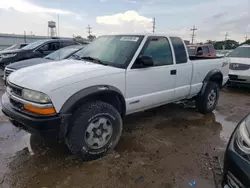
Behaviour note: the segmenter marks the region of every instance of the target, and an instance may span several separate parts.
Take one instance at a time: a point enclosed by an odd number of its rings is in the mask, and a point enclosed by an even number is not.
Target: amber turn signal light
[[[38,114],[45,115],[51,115],[56,113],[55,109],[53,107],[49,108],[38,108],[30,105],[24,104],[24,109],[31,112]]]

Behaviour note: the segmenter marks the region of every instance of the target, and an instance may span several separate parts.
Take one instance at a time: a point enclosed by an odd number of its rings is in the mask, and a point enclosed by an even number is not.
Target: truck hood
[[[93,78],[116,73],[125,72],[125,70],[123,69],[98,64],[85,61],[77,60],[71,60],[67,59],[62,61],[52,62],[32,66],[18,70],[12,73],[8,78],[9,81],[14,84],[22,87],[39,91],[50,91],[66,85],[72,84],[79,81]]]
[[[245,64],[250,65],[250,58],[229,58],[231,57],[228,58],[230,63],[234,63]]]

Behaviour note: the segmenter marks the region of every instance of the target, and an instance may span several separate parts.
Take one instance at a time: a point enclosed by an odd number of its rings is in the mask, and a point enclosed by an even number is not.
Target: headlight
[[[49,97],[45,94],[40,92],[27,89],[23,89],[22,92],[22,98],[29,101],[40,103],[47,104],[45,103],[50,103],[51,101]]]
[[[249,154],[250,154],[250,132],[249,134],[250,128],[250,115],[240,124],[236,134],[237,134],[236,137],[236,141],[237,145],[241,151],[242,150],[244,153]]]
[[[8,58],[16,56],[16,54],[2,54],[1,57],[4,58]]]

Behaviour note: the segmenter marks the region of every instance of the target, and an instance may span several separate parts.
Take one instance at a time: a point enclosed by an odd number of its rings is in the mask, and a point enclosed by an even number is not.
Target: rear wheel
[[[208,82],[204,93],[198,95],[195,102],[196,102],[196,107],[200,113],[205,114],[212,112],[215,108],[217,104],[219,97],[219,87],[217,83],[213,82]]]
[[[91,160],[96,159],[104,155],[115,147],[121,135],[122,129],[122,120],[120,115],[118,111],[111,105],[107,103],[100,101],[96,101],[85,104],[76,111],[73,116],[72,119],[69,132],[66,138],[66,142],[71,152],[79,156],[84,160]]]

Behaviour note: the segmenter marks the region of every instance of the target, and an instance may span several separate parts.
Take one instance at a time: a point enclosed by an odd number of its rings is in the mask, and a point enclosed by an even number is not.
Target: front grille
[[[232,70],[248,70],[250,67],[250,65],[237,63],[230,63],[229,69],[230,68]]]
[[[229,79],[231,80],[240,81],[246,81],[246,79],[239,79],[237,75],[229,75]]]
[[[6,78],[13,72],[15,71],[11,69],[6,69],[5,68],[4,73],[5,78]]]
[[[10,98],[10,102],[13,106],[19,110],[22,110],[23,108],[23,104],[14,100]]]
[[[12,84],[8,82],[7,85],[7,92],[9,92],[11,94],[21,97],[22,95],[22,88]]]

